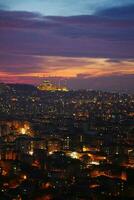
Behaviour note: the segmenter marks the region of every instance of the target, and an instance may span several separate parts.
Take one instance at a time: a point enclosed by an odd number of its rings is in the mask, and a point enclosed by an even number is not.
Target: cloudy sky
[[[46,78],[56,81],[60,79],[67,80],[68,86],[72,88],[87,88],[96,89],[133,91],[134,79],[134,0],[74,0],[25,0],[21,1],[17,0],[0,0],[0,82],[28,83],[37,84]]]

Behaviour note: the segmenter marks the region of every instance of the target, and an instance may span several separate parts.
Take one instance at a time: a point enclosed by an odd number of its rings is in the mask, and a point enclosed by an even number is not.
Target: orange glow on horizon
[[[11,79],[24,77],[29,78],[33,77],[40,78],[60,77],[67,78],[74,78],[78,77],[82,78],[107,76],[116,75],[127,75],[134,74],[134,64],[133,60],[123,60],[115,62],[106,58],[82,58],[70,57],[50,56],[41,56],[40,61],[41,62],[27,73],[27,68],[25,68],[24,72],[19,73],[11,72],[12,73],[6,72],[0,72],[0,78]]]

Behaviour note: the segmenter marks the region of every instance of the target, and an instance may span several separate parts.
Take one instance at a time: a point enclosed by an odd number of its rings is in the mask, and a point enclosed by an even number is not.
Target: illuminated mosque
[[[59,83],[59,86],[50,82],[51,81],[46,80],[44,81],[43,82],[43,83],[36,87],[40,90],[43,91],[61,91],[66,92],[70,90],[65,86],[61,86]]]

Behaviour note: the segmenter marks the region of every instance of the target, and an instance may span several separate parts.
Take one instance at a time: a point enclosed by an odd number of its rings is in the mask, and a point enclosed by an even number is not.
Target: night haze
[[[107,1],[105,0],[87,1],[78,0],[76,5],[75,0],[67,0],[69,1],[59,0],[47,1],[39,0],[20,1],[14,0],[0,0],[0,78],[1,82],[12,83],[25,83],[38,85],[40,83],[45,79],[53,80],[57,82],[61,79],[65,79],[71,89],[96,89],[118,91],[133,92],[134,76],[134,7],[133,0],[120,0],[116,2],[112,0]]]

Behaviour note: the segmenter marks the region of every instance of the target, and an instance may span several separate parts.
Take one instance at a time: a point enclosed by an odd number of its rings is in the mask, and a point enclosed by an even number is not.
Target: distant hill
[[[22,91],[26,91],[37,90],[35,86],[34,85],[26,84],[8,84],[9,87],[14,89],[17,90]]]

